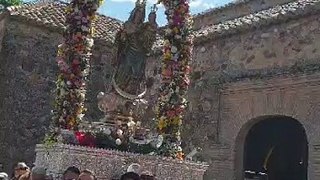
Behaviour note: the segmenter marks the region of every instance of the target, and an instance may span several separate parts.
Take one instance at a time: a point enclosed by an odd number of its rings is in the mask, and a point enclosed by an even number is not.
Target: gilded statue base
[[[61,144],[57,144],[51,147],[47,147],[40,143],[36,148],[36,157],[35,166],[47,167],[49,173],[56,179],[61,179],[62,174],[67,167],[72,166],[76,166],[82,169],[88,169],[94,171],[98,180],[105,180],[118,179],[127,169],[132,163],[137,163],[142,166],[142,171],[147,171],[151,173],[159,180],[202,180],[204,174],[208,167],[208,165],[203,163],[198,163],[186,161],[181,161],[159,156],[144,155],[118,151],[93,148]]]

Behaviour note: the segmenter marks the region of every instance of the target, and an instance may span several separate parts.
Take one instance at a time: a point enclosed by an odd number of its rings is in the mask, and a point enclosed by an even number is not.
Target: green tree
[[[15,5],[20,5],[22,2],[22,0],[0,0],[0,7],[2,5],[4,8]]]

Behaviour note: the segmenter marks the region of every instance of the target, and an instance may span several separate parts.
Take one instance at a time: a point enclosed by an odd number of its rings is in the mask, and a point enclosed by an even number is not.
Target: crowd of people
[[[48,175],[46,169],[41,167],[33,167],[31,170],[24,162],[20,162],[15,165],[14,170],[14,171],[11,177],[9,177],[7,173],[3,172],[0,172],[0,180],[54,180],[53,176]],[[71,166],[66,169],[63,174],[61,180],[98,180],[93,172],[94,171],[86,170],[81,170],[77,167]],[[134,164],[130,166],[129,167],[127,171],[127,172],[123,174],[120,178],[112,179],[110,180],[156,180],[153,176],[146,172],[142,173],[138,172],[139,170],[139,165],[135,164]]]

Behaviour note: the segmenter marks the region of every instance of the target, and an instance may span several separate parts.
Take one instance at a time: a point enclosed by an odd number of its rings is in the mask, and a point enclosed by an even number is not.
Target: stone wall
[[[57,33],[43,31],[37,28],[28,26],[24,24],[18,24],[18,22],[8,21],[6,25],[6,30],[3,42],[3,48],[1,52],[1,72],[6,80],[1,82],[0,88],[3,93],[0,98],[3,106],[0,119],[1,127],[1,139],[2,145],[0,158],[6,169],[11,168],[13,161],[26,160],[29,162],[33,159],[35,143],[39,142],[43,136],[49,123],[51,106],[53,91],[55,87],[55,76],[57,69],[55,62],[56,48],[61,38]]]
[[[235,4],[229,4],[223,7],[215,9],[209,10],[208,12],[197,15],[194,20],[194,25],[195,29],[199,29],[204,26],[210,25],[217,24],[221,22],[239,17],[246,15],[266,9],[293,1],[295,0],[238,0],[240,1],[233,3]]]
[[[252,126],[246,124],[256,123],[264,119],[258,119],[261,117],[272,115],[292,117],[300,122],[306,131],[309,145],[309,162],[308,175],[309,179],[314,180],[319,179],[319,174],[314,170],[320,167],[314,156],[318,155],[318,152],[312,147],[319,143],[318,137],[320,136],[320,124],[318,120],[320,104],[319,98],[320,82],[319,73],[311,75],[307,75],[296,77],[276,77],[260,82],[255,81],[247,82],[241,82],[224,86],[226,87],[222,97],[223,101],[221,107],[221,117],[223,120],[221,123],[221,141],[227,144],[230,144],[230,152],[229,157],[231,157],[230,162],[235,163],[233,167],[236,174],[236,179],[240,179],[243,168],[243,143],[244,145],[246,135]],[[235,173],[227,178],[229,179],[234,178]]]
[[[176,160],[175,159],[156,156],[145,155],[102,149],[58,144],[50,148],[40,145],[36,146],[36,160],[35,162],[36,166],[47,167],[50,174],[52,174],[55,179],[61,179],[63,173],[68,167],[73,166],[79,167],[81,169],[94,169],[96,177],[100,180],[105,180],[118,179],[127,169],[132,163],[139,163],[142,172],[147,171],[153,174],[158,180],[203,180],[203,175],[209,165],[205,164],[199,164],[192,162]]]
[[[227,37],[223,39],[215,39],[214,41],[195,47],[194,61],[193,65],[194,75],[199,75],[200,79],[193,79],[193,86],[190,91],[192,94],[196,84],[201,84],[206,80],[212,83],[213,87],[217,87],[219,91],[212,88],[205,94],[215,100],[211,105],[220,103],[217,109],[218,114],[211,114],[211,118],[215,118],[218,127],[212,126],[214,130],[218,130],[217,135],[217,139],[206,141],[207,145],[202,146],[204,150],[199,156],[200,159],[204,159],[211,163],[205,179],[215,179],[220,180],[231,179],[235,179],[236,170],[242,167],[235,166],[236,146],[236,138],[239,133],[239,129],[244,126],[247,122],[253,118],[266,115],[285,115],[298,119],[305,127],[309,138],[310,148],[309,179],[318,179],[320,175],[316,174],[315,168],[320,168],[316,161],[310,158],[314,154],[312,145],[318,143],[315,137],[319,137],[320,124],[316,120],[317,115],[319,93],[314,93],[319,90],[318,74],[313,77],[305,75],[319,72],[319,60],[320,54],[319,49],[320,43],[316,40],[320,38],[320,18],[317,16],[311,16],[307,18],[290,21],[284,24],[276,25],[250,32]],[[200,134],[192,135],[193,139],[199,139],[206,137],[206,131],[201,129]],[[292,88],[290,84],[294,84],[298,77],[303,78],[301,86]],[[235,91],[229,94],[230,85],[235,89],[243,88],[243,91]],[[280,108],[279,104],[290,106],[290,108]],[[286,81],[278,81],[282,76],[287,77]],[[221,155],[222,150],[227,153]],[[192,119],[191,121],[196,121],[199,119]],[[194,102],[193,97],[190,102]],[[236,179],[241,179],[238,175]],[[242,157],[243,154],[237,155]]]
[[[230,78],[245,76],[241,73],[249,73],[248,70],[259,70],[263,71],[267,69],[276,71],[278,69],[282,69],[290,67],[294,65],[310,64],[317,63],[317,59],[320,55],[318,38],[320,38],[319,31],[320,20],[318,16],[310,16],[307,18],[291,21],[285,24],[272,26],[248,33],[230,36],[223,39],[216,39],[209,43],[195,47],[194,64],[194,71],[213,71]]]
[[[211,164],[206,174],[205,179],[215,179],[219,180],[232,179],[235,175],[234,171],[235,167],[234,162],[234,149],[235,139],[225,135],[228,135],[238,132],[228,126],[239,126],[231,124],[237,119],[249,120],[239,114],[241,110],[231,108],[232,103],[223,105],[228,97],[225,93],[223,88],[226,82],[232,84],[238,81],[251,82],[258,87],[267,79],[273,77],[276,81],[278,76],[298,76],[306,73],[311,74],[320,70],[319,59],[320,55],[318,38],[320,38],[320,20],[318,16],[311,16],[307,18],[290,21],[285,24],[270,26],[265,28],[250,32],[227,37],[223,39],[216,39],[211,42],[197,45],[194,49],[194,60],[192,64],[193,71],[192,78],[192,84],[188,93],[190,104],[189,109],[184,124],[184,129],[183,138],[185,142],[186,151],[198,146],[203,147],[203,152],[198,155],[197,160],[206,161]],[[155,85],[159,83],[159,74],[157,74],[160,60],[150,60],[147,72],[149,77],[155,77]],[[222,115],[233,113],[235,117],[231,118]],[[153,86],[152,95],[156,93],[155,88],[157,86]],[[258,100],[263,92],[255,96]],[[240,98],[245,95],[235,94]],[[259,104],[254,104],[251,106],[259,106]],[[239,107],[243,107],[240,102]],[[223,125],[227,121],[227,125]]]
[[[0,137],[1,147],[0,158],[6,169],[11,168],[12,164],[17,161],[22,161],[33,162],[35,144],[41,141],[50,122],[52,105],[55,93],[55,82],[58,69],[55,59],[57,51],[57,47],[63,40],[61,34],[37,27],[27,25],[21,22],[11,20],[6,23],[6,29],[2,44],[3,48],[1,52],[1,67],[0,71],[1,77],[0,86],[1,90],[0,98],[1,110],[0,123],[1,133]],[[100,68],[106,64],[110,56],[108,53],[108,48],[99,43],[95,46],[94,53],[94,57],[92,61],[92,71],[90,75],[90,80],[88,94],[88,101],[89,109],[88,118],[93,119],[98,118],[100,114],[97,110],[96,93],[104,90],[104,79],[106,68]]]
[[[315,152],[312,157],[314,160],[315,166],[314,171],[316,172],[315,175],[316,177],[320,177],[320,144],[315,144],[314,146],[313,144],[314,152]]]
[[[267,92],[261,84],[271,83],[274,87],[271,92],[275,91],[272,96],[273,99],[279,98],[277,103],[286,103],[298,104],[302,102],[303,98],[292,101],[286,97],[285,92],[278,90],[278,85],[283,83],[276,80],[281,76],[288,76],[291,83],[296,75],[312,74],[319,71],[320,42],[316,40],[320,38],[320,19],[317,15],[273,26],[220,39],[215,39],[211,42],[201,43],[194,48],[194,59],[192,63],[192,84],[188,94],[190,104],[184,124],[183,138],[186,152],[198,146],[202,147],[204,151],[196,156],[196,160],[208,161],[211,165],[204,179],[229,180],[235,176],[235,139],[240,127],[255,116],[258,116],[277,112],[270,110],[271,106],[266,106],[265,112],[257,111],[253,116],[250,109],[244,107],[245,103],[251,103],[250,106],[262,108],[258,102],[266,100],[264,96]],[[4,164],[8,164],[7,170],[13,161],[24,160],[32,162],[34,155],[34,145],[40,141],[45,132],[50,120],[51,103],[54,96],[55,80],[57,69],[55,59],[57,46],[62,40],[61,35],[48,30],[30,26],[11,20],[6,25],[6,31],[3,41],[3,48],[1,52],[0,83],[1,92],[0,97],[1,110],[0,125],[0,137],[1,147],[0,158]],[[87,103],[89,110],[87,116],[90,120],[97,120],[101,115],[96,105],[96,96],[98,92],[103,91],[110,80],[112,73],[110,62],[112,55],[109,47],[105,46],[103,42],[97,42],[95,46],[89,85]],[[154,114],[152,110],[157,98],[157,89],[160,79],[160,57],[150,57],[148,61],[146,73],[147,73],[150,90],[146,98],[151,104],[144,120],[152,124],[150,120]],[[308,91],[308,98],[315,105],[319,93],[314,93],[319,86],[306,83],[301,90],[283,89],[296,96]],[[263,88],[258,92],[249,91],[229,93],[228,87],[234,86],[238,87],[245,82],[251,83],[252,89]],[[306,122],[314,122],[316,113],[311,116],[306,115],[306,110],[297,119]],[[306,124],[309,138],[319,137],[315,130]],[[318,166],[315,161],[311,163],[309,172],[314,172]],[[317,106],[313,106],[307,110],[311,113],[317,112]],[[279,113],[293,116],[289,111]],[[311,173],[311,180],[319,176]],[[304,81],[312,80],[306,76]]]
[[[4,35],[5,25],[6,18],[1,16],[0,14],[0,52],[2,48],[2,40]]]

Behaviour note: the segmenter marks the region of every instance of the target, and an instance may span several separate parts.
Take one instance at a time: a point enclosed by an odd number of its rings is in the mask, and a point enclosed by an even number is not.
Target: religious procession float
[[[207,164],[190,161],[193,151],[189,156],[185,156],[181,147],[181,140],[180,133],[183,120],[183,115],[187,105],[185,95],[190,82],[189,78],[190,70],[189,63],[191,59],[193,37],[191,31],[192,21],[187,0],[160,0],[158,4],[162,3],[166,9],[165,13],[168,21],[165,32],[162,62],[162,74],[158,100],[156,107],[155,128],[151,129],[145,128],[141,122],[141,118],[147,102],[144,97],[148,89],[145,84],[145,68],[147,56],[150,52],[155,41],[158,27],[156,21],[156,3],[148,16],[148,21],[144,22],[145,16],[146,0],[138,1],[130,16],[116,36],[115,43],[117,50],[113,63],[115,70],[112,80],[112,89],[107,92],[102,92],[97,95],[99,109],[104,112],[105,116],[97,122],[85,121],[85,101],[87,77],[90,70],[90,60],[93,43],[93,32],[92,25],[95,21],[95,14],[102,1],[98,0],[72,0],[66,10],[66,21],[67,27],[64,33],[64,43],[59,45],[57,59],[59,70],[57,82],[56,96],[52,124],[43,144],[37,145],[36,165],[48,168],[54,179],[58,179],[66,168],[70,166],[77,166],[83,169],[89,169],[94,171],[98,179],[118,179],[121,174],[125,173],[130,165],[138,164],[142,171],[146,171],[157,179],[162,180],[201,180],[207,168]]]

